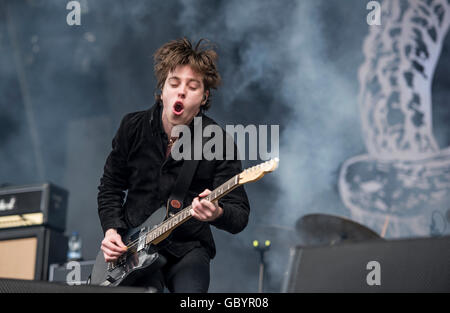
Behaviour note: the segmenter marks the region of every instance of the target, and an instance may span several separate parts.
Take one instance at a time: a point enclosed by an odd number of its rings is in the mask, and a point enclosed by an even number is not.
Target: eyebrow
[[[193,82],[195,82],[199,84],[202,83],[198,80],[193,78],[189,78],[191,79],[188,79],[188,83]],[[180,81],[182,80],[180,78],[176,76],[173,76],[169,78],[169,80],[174,79]]]

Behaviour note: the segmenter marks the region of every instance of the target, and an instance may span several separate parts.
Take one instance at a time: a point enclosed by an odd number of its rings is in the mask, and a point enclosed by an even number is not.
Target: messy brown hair
[[[206,103],[201,107],[205,110],[210,109],[210,100],[211,94],[210,89],[216,89],[220,83],[221,79],[216,66],[217,54],[213,47],[208,40],[200,39],[197,43],[194,49],[192,43],[185,37],[180,39],[174,40],[167,43],[160,47],[154,54],[154,70],[157,81],[157,89],[162,90],[166,79],[169,73],[174,70],[179,65],[190,65],[193,70],[203,76],[203,82],[205,91],[209,91],[209,96]],[[155,95],[157,101],[161,100],[160,94]]]

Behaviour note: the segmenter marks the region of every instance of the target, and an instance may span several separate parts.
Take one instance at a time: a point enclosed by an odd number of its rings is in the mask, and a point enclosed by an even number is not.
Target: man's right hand
[[[109,229],[105,232],[105,236],[103,240],[101,246],[101,250],[103,251],[105,262],[109,262],[117,260],[123,253],[127,251],[127,248],[122,241],[121,236],[118,234],[116,229]]]

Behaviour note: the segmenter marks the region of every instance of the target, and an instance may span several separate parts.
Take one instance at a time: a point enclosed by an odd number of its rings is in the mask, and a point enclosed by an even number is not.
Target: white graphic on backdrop
[[[421,235],[429,235],[433,209],[441,210],[440,215],[445,216],[445,200],[450,191],[450,148],[440,150],[433,135],[431,87],[435,69],[450,22],[450,4],[448,0],[412,1],[383,1],[382,6],[381,26],[371,26],[363,46],[365,61],[359,68],[359,82],[360,86],[359,103],[364,141],[369,154],[356,156],[344,162],[339,176],[339,191],[344,204],[350,209],[352,218],[387,236],[394,237]]]

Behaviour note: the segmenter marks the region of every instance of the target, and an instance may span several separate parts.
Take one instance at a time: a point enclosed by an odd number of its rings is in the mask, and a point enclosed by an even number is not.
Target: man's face
[[[201,105],[205,103],[204,95],[207,94],[204,90],[203,76],[193,71],[189,65],[178,65],[173,72],[169,72],[164,84],[161,97],[163,104],[163,110],[162,119],[166,129],[168,125],[170,128],[176,125],[188,125],[194,117],[198,114]]]

